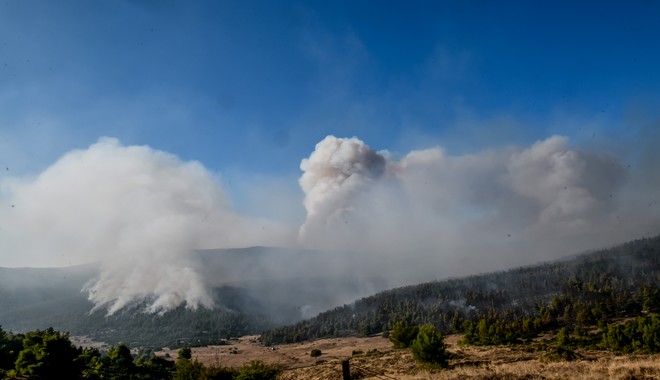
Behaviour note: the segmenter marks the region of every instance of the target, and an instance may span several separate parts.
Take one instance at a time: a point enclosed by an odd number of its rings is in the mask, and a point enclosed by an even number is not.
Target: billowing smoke
[[[304,241],[313,236],[317,239],[323,236],[327,230],[346,224],[350,218],[357,197],[385,172],[385,158],[356,138],[340,139],[333,136],[329,136],[316,145],[316,149],[308,159],[304,159],[300,166],[304,173],[299,182],[306,196],[304,202],[308,217],[300,230],[300,237]],[[353,226],[341,231],[342,239],[346,241]]]
[[[448,155],[441,147],[414,151],[397,160],[389,159],[387,154],[378,153],[356,138],[345,139],[329,136],[319,143],[309,158],[302,161],[300,183],[304,192],[308,217],[299,234],[299,241],[306,246],[355,250],[354,264],[386,272],[397,283],[411,283],[423,280],[499,269],[546,260],[659,232],[660,228],[660,208],[643,210],[631,208],[640,195],[631,177],[649,175],[635,172],[613,157],[572,147],[566,137],[553,136],[525,148],[507,147],[458,156]],[[654,197],[658,189],[642,190],[645,198]]]
[[[27,180],[14,180],[5,184],[6,202],[11,204],[2,215],[2,252],[15,255],[9,262],[14,266],[27,265],[66,265],[98,261],[101,266],[100,276],[90,283],[86,290],[97,308],[106,308],[110,314],[124,307],[146,302],[148,312],[164,311],[183,304],[190,308],[212,307],[214,302],[206,285],[206,280],[199,275],[191,254],[194,249],[263,244],[285,244],[286,229],[261,220],[259,226],[269,225],[269,229],[257,228],[257,223],[233,213],[217,177],[197,162],[183,162],[175,156],[143,146],[123,146],[115,139],[103,138],[87,149],[71,151],[35,178]]]
[[[221,186],[220,178],[196,162],[184,162],[175,156],[143,146],[122,146],[117,140],[104,138],[86,149],[71,151],[34,178],[13,179],[5,177],[0,184],[0,249],[3,266],[61,266],[89,262],[100,262],[100,274],[84,289],[97,308],[113,313],[127,306],[146,305],[146,312],[162,312],[183,304],[190,308],[212,307],[215,301],[208,287],[233,281],[261,281],[255,294],[266,293],[274,306],[280,296],[290,298],[291,286],[273,286],[295,278],[296,289],[303,289],[311,310],[320,311],[388,287],[531,264],[660,232],[660,174],[655,166],[659,155],[652,143],[625,157],[574,146],[566,137],[553,136],[526,147],[507,146],[454,156],[441,147],[412,151],[398,158],[385,151],[376,151],[357,138],[327,137],[318,143],[309,158],[302,160],[300,183],[308,216],[301,226],[288,227],[284,222],[247,218],[234,211]],[[242,268],[199,268],[195,249],[256,246],[296,246],[296,228],[299,246],[333,252],[294,250],[290,255],[266,250],[242,260]],[[275,193],[258,192],[261,204],[277,201]]]

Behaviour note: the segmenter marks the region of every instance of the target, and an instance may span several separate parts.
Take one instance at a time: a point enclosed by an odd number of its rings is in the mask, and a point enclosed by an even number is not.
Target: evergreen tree
[[[447,367],[449,355],[446,351],[446,347],[442,335],[436,331],[435,326],[429,324],[419,327],[419,333],[412,343],[410,347],[413,357],[420,363],[425,366],[436,368],[443,368]]]

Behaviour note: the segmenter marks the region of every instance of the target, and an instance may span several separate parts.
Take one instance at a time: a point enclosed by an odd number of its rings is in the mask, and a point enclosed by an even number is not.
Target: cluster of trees
[[[605,348],[613,351],[624,352],[644,352],[653,353],[660,352],[660,318],[656,315],[645,316],[630,320],[624,323],[614,324],[609,324],[603,333],[601,345]]]
[[[0,328],[0,378],[14,379],[18,378],[55,379],[173,379],[264,380],[276,378],[281,369],[258,362],[253,362],[239,369],[220,367],[207,367],[192,359],[191,350],[187,348],[181,349],[176,362],[153,355],[143,355],[135,358],[128,346],[121,344],[112,347],[104,354],[94,348],[78,348],[71,343],[68,333],[62,333],[51,328],[32,331],[22,334],[9,333]]]
[[[572,346],[585,346],[625,352],[639,351],[652,352],[660,352],[660,341],[655,338],[660,332],[660,326],[654,313],[660,312],[660,289],[651,284],[646,284],[632,292],[627,292],[625,287],[612,285],[607,283],[599,287],[591,283],[583,284],[569,280],[570,286],[566,292],[551,298],[550,302],[538,305],[534,316],[511,320],[504,316],[495,314],[481,318],[476,322],[465,320],[462,325],[462,330],[465,334],[461,343],[477,345],[510,344],[525,342],[543,332],[563,331]],[[635,320],[622,324],[619,320],[637,316]]]
[[[611,350],[615,346],[599,344],[608,323],[616,325],[617,320],[627,317],[635,317],[660,311],[660,236],[653,238],[637,240],[617,247],[577,256],[571,259],[494,273],[404,287],[383,292],[334,309],[293,325],[264,331],[260,339],[266,344],[287,343],[332,336],[367,335],[393,330],[397,321],[404,321],[408,327],[432,323],[442,334],[462,332],[466,334],[464,344],[502,344],[523,342],[543,332],[565,329],[573,332],[573,340]]]

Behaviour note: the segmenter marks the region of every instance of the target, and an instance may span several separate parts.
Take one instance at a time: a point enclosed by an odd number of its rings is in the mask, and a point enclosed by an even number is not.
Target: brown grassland
[[[350,359],[351,372],[355,379],[399,379],[403,380],[440,379],[654,379],[660,379],[660,354],[650,355],[619,355],[604,351],[577,349],[582,358],[572,361],[550,361],[545,356],[551,348],[552,341],[538,341],[530,345],[508,346],[464,346],[457,343],[461,336],[451,334],[445,340],[449,351],[453,356],[447,369],[431,371],[420,368],[408,350],[393,349],[391,343],[381,336],[362,338],[333,338],[301,343],[265,347],[260,344],[255,336],[231,340],[229,345],[193,348],[193,358],[208,366],[221,366],[238,367],[253,360],[280,365],[283,370],[280,379],[293,380],[310,380],[341,379],[341,360]],[[319,349],[323,353],[317,357],[310,357],[311,349]],[[161,351],[160,355],[169,354],[172,358],[176,358],[176,351]]]

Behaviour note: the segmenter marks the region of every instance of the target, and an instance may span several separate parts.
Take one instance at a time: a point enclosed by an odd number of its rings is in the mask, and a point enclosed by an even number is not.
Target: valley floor
[[[542,359],[546,351],[529,346],[463,346],[456,344],[461,336],[453,335],[446,338],[448,349],[454,356],[448,369],[431,372],[420,369],[408,350],[395,350],[387,339],[380,337],[323,339],[310,342],[265,347],[258,343],[257,337],[244,337],[230,341],[230,345],[193,348],[193,357],[206,365],[238,367],[253,360],[282,365],[284,369],[281,379],[292,380],[341,379],[341,360],[350,359],[351,373],[358,379],[398,379],[405,380],[438,379],[462,379],[466,378],[489,379],[660,379],[660,355],[616,355],[606,351],[576,350],[585,358],[580,360],[551,362]],[[310,357],[311,349],[319,349],[323,353],[318,357]],[[176,351],[161,351],[160,355],[168,354],[172,358],[176,357]]]

